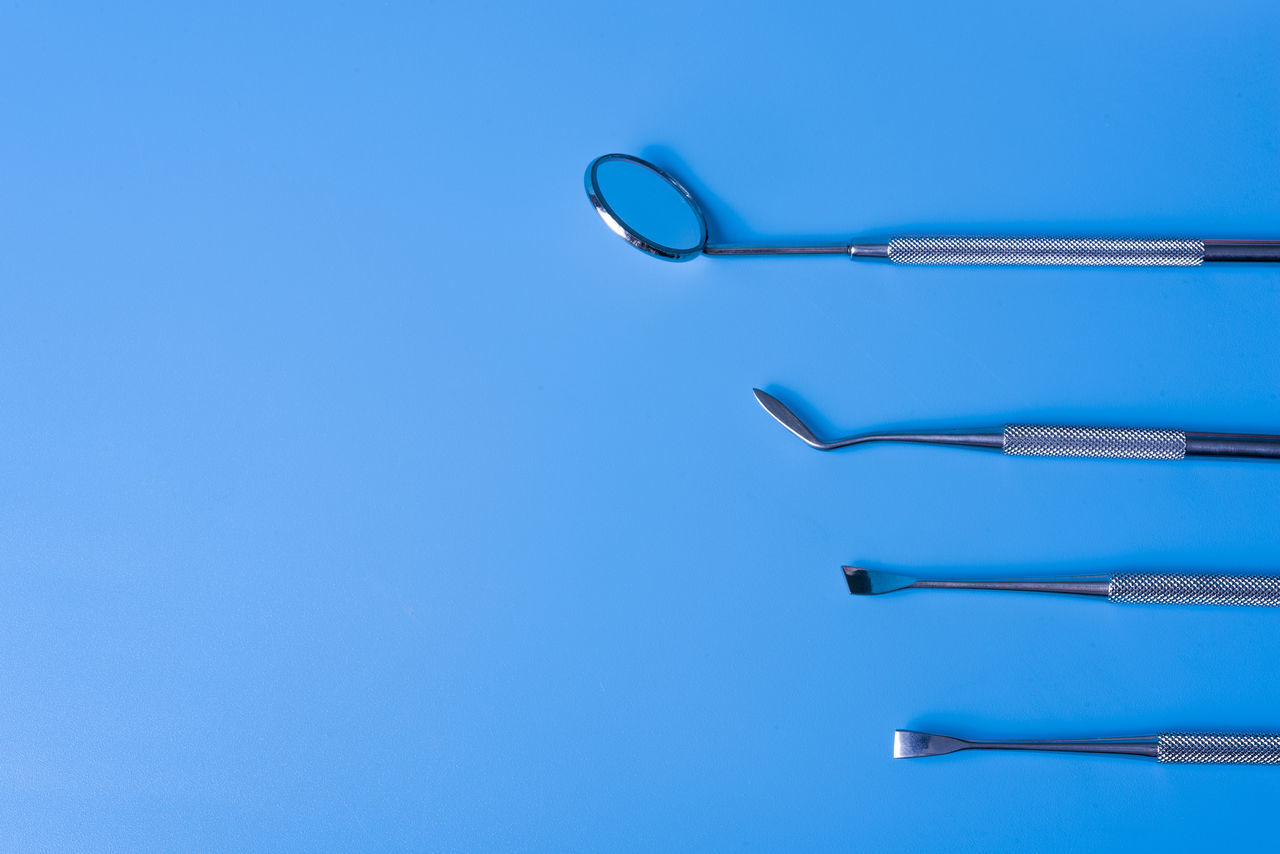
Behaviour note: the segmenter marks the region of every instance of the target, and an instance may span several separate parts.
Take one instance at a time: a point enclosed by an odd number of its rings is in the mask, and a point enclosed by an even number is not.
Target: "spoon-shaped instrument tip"
[[[911,586],[916,582],[915,578],[891,573],[869,570],[851,566],[843,567],[850,593],[854,595],[876,595],[903,589]]]
[[[818,439],[814,433],[789,409],[776,398],[760,389],[756,388],[753,392],[758,402],[767,412],[787,429],[807,444],[821,450],[830,450],[830,445]]]

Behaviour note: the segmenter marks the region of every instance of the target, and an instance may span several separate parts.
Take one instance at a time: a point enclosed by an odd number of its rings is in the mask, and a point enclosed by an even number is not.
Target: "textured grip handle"
[[[1213,734],[1161,733],[1158,737],[1157,761],[1165,763],[1220,764],[1244,764],[1271,765],[1280,764],[1280,734]]]
[[[1182,431],[1025,425],[1005,425],[1003,433],[1003,452],[1008,455],[1027,456],[1111,458],[1180,460],[1184,458],[1186,450],[1186,435]]]
[[[1184,604],[1238,606],[1280,607],[1280,576],[1244,576],[1177,574],[1118,573],[1112,576],[1107,596],[1112,602],[1139,604]]]
[[[909,237],[890,239],[887,256],[895,263],[921,265],[1023,265],[1120,266],[1198,266],[1204,260],[1204,240],[972,237]]]

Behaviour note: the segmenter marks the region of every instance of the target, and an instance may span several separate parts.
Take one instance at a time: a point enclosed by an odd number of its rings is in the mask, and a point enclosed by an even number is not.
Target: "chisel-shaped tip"
[[[869,570],[851,566],[844,566],[843,568],[850,593],[856,595],[873,595],[891,592],[909,587],[915,583],[916,579],[908,576]]]
[[[963,740],[951,737],[906,730],[896,730],[894,736],[894,758],[914,758],[947,754],[970,747],[969,743]]]

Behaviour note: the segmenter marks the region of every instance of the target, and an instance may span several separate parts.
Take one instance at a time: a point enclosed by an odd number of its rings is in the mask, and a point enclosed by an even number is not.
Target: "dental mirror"
[[[1205,262],[1280,262],[1280,241],[1264,240],[1002,237],[945,236],[941,237],[895,237],[884,243],[851,242],[837,245],[734,245],[710,243],[705,215],[693,196],[676,178],[654,164],[630,155],[616,153],[603,155],[590,163],[584,176],[587,195],[606,226],[633,246],[665,261],[687,261],[700,254],[730,256],[763,255],[845,255],[854,259],[870,258],[911,265],[1132,266],[1198,266]]]
[[[598,213],[610,229],[636,247],[657,257],[672,261],[689,260],[704,251],[707,240],[707,227],[702,213],[691,194],[670,175],[647,161],[624,154],[608,154],[590,163],[586,176],[587,193]]]

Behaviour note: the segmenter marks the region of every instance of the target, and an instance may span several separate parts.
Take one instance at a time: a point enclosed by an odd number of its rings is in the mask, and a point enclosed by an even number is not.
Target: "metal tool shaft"
[[[971,580],[937,579],[919,579],[909,586],[920,589],[957,589],[1065,594],[1108,597],[1112,580],[1108,576],[1081,576],[1073,578],[1046,578]]]
[[[939,236],[893,238],[887,243],[852,242],[840,245],[706,245],[703,254],[726,256],[813,255],[847,254],[851,259],[879,259],[902,265],[1023,266],[1198,266],[1207,262],[1280,262],[1280,241],[1234,240]]]
[[[921,578],[845,565],[843,569],[850,593],[854,595],[878,595],[906,589],[948,589],[1052,593],[1104,597],[1113,602],[1128,604],[1206,605],[1257,607],[1280,607],[1280,576],[1124,572],[1111,574],[994,578]]]
[[[1116,738],[1017,740],[974,740],[907,730],[896,730],[894,740],[894,758],[916,758],[943,755],[964,750],[993,750],[1122,755],[1153,759],[1170,764],[1239,764],[1272,765],[1280,764],[1280,734],[1180,733],[1161,733],[1157,735]]]
[[[1014,740],[973,740],[907,730],[896,730],[894,741],[894,758],[914,758],[943,755],[964,750],[1008,750],[1123,755],[1158,758],[1159,737],[1154,735],[1125,738]]]
[[[823,440],[790,409],[775,397],[759,389],[754,389],[755,398],[771,416],[808,445],[822,451],[875,442],[900,442],[975,447],[1014,456],[1070,457],[1155,460],[1179,460],[1189,457],[1263,459],[1280,459],[1280,435],[1189,432],[1179,430],[1011,424],[998,428],[919,432],[881,432],[858,434],[832,440]]]

